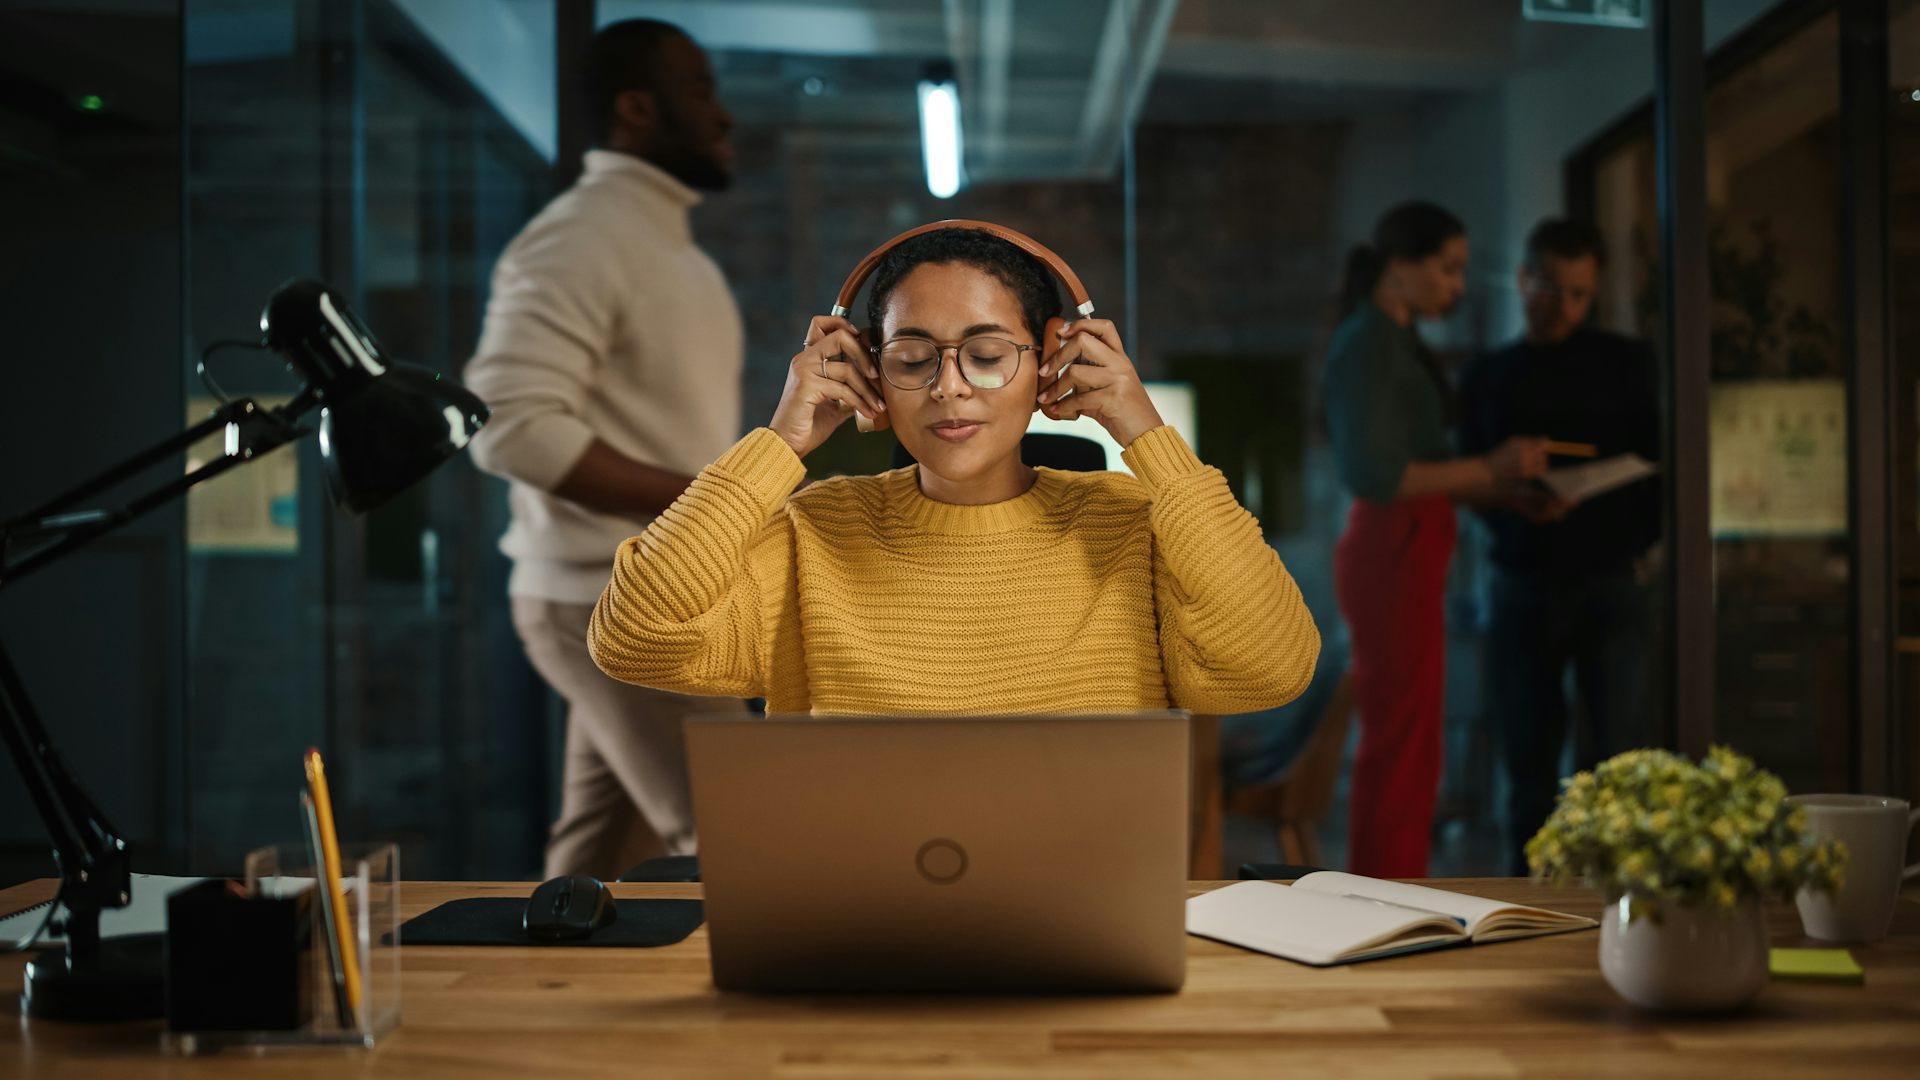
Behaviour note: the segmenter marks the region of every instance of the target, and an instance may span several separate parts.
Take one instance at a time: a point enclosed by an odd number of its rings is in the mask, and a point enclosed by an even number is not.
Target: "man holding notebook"
[[[1615,752],[1645,743],[1653,601],[1646,581],[1648,557],[1662,530],[1658,480],[1642,479],[1573,505],[1541,492],[1536,503],[1478,510],[1493,540],[1486,674],[1489,706],[1508,784],[1509,872],[1527,873],[1522,848],[1554,806],[1568,718],[1563,680],[1571,665],[1586,726],[1576,739],[1576,765],[1582,769]],[[1518,281],[1525,308],[1525,337],[1472,363],[1462,381],[1462,452],[1485,453],[1516,432],[1547,433],[1556,441],[1589,445],[1601,461],[1628,453],[1657,462],[1660,442],[1653,358],[1642,343],[1586,325],[1598,285],[1603,249],[1596,229],[1582,222],[1549,218],[1531,232]]]

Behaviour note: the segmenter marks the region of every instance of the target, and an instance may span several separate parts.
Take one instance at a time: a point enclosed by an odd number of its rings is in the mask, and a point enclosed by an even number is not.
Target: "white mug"
[[[1849,849],[1844,885],[1830,894],[1801,889],[1796,903],[1808,936],[1833,942],[1866,943],[1882,940],[1888,933],[1903,881],[1920,876],[1920,864],[1902,868],[1908,834],[1920,815],[1903,800],[1882,796],[1839,794],[1795,795],[1789,801],[1804,808],[1808,833],[1818,841],[1839,840]]]

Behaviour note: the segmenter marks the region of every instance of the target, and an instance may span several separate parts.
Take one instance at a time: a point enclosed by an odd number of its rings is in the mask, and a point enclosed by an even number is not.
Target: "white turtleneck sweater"
[[[586,605],[596,601],[607,584],[615,549],[650,521],[602,514],[551,494],[596,437],[637,461],[693,476],[731,447],[739,436],[744,336],[740,315],[721,271],[692,241],[688,212],[701,196],[663,171],[632,155],[597,149],[586,153],[583,178],[543,209],[509,245],[496,266],[479,349],[464,371],[464,380],[494,411],[470,447],[479,468],[509,480],[512,521],[500,545],[514,562],[509,594]]]

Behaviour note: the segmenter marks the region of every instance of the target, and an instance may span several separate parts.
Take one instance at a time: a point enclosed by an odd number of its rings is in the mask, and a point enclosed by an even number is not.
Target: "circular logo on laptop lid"
[[[966,851],[954,840],[943,838],[934,838],[921,845],[916,857],[916,865],[921,876],[933,884],[943,885],[955,883],[966,873],[969,863]]]

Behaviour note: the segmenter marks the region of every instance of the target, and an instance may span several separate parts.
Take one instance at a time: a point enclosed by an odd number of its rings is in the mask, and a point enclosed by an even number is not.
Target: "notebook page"
[[[1541,482],[1561,498],[1571,501],[1582,501],[1656,474],[1659,467],[1635,454],[1623,454],[1614,457],[1572,466],[1551,469],[1540,478]]]
[[[1512,906],[1478,924],[1473,935],[1475,943],[1490,942],[1560,933],[1597,927],[1599,923],[1589,918],[1523,906]]]
[[[1314,965],[1330,965],[1353,959],[1389,945],[1396,949],[1461,941],[1463,935],[1450,921],[1407,910],[1266,882],[1241,882],[1187,900],[1187,927],[1188,933]]]
[[[1300,879],[1294,887],[1327,894],[1362,896],[1387,903],[1443,914],[1456,919],[1472,934],[1485,919],[1502,912],[1515,910],[1517,906],[1443,890],[1332,871],[1319,871]]]
[[[1337,895],[1361,895],[1386,903],[1443,913],[1460,920],[1475,941],[1492,941],[1589,928],[1599,925],[1590,919],[1518,904],[1508,904],[1449,891],[1331,871],[1318,871],[1299,880],[1294,887]]]
[[[162,876],[131,873],[131,905],[125,908],[105,909],[100,914],[100,932],[103,937],[162,932],[166,929],[166,900],[175,891],[209,879],[203,878]],[[0,919],[0,943],[12,943],[40,926],[46,913],[43,905]],[[35,940],[40,944],[64,942],[63,936],[44,930]]]

